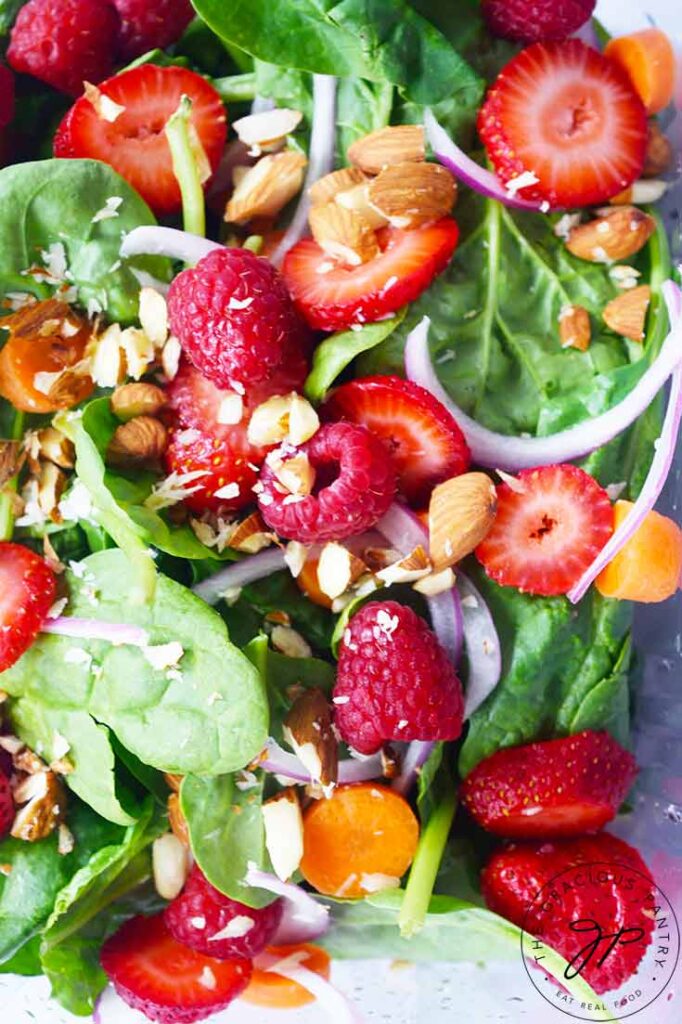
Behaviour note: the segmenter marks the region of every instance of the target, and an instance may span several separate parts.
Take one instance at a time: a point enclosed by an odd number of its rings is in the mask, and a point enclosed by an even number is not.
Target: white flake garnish
[[[192,926],[199,930],[204,930],[206,927],[206,921],[205,917],[201,916],[196,916],[189,919]]]
[[[239,299],[232,295],[228,303],[228,308],[232,310],[242,310],[249,307],[254,302],[253,296],[250,296],[244,299]]]
[[[177,665],[184,653],[182,645],[177,641],[170,641],[169,643],[158,645],[149,645],[142,647],[142,652],[145,658],[153,668],[161,671],[170,667]]]
[[[61,734],[56,730],[53,735],[52,750],[52,756],[53,760],[59,760],[67,754],[71,748],[69,741]]]
[[[627,487],[627,482],[623,481],[622,482],[618,482],[607,485],[605,489],[608,496],[611,501],[616,501]]]
[[[54,619],[61,615],[68,602],[68,597],[62,597],[53,603],[47,613],[47,618]]]
[[[243,415],[244,405],[242,396],[235,391],[227,394],[222,400],[218,408],[217,419],[218,423],[228,425],[232,425],[240,423]]]
[[[194,470],[186,473],[173,472],[155,484],[151,493],[143,504],[149,508],[156,511],[177,504],[188,496],[202,489],[203,484],[195,482],[206,476],[209,471],[203,470]]]
[[[119,216],[118,211],[124,199],[118,196],[111,196],[105,201],[105,205],[95,213],[91,220],[93,224],[102,221],[115,218]]]
[[[85,666],[88,670],[92,663],[92,655],[84,649],[76,647],[70,647],[66,652],[64,656],[64,661],[71,664],[79,664]]]
[[[199,984],[205,988],[211,990],[215,990],[217,987],[216,977],[210,967],[205,966],[202,971],[198,979]]]
[[[332,703],[336,705],[341,706],[346,704],[350,701],[350,697],[347,695],[342,695],[332,698]]]
[[[58,509],[63,519],[71,521],[86,520],[93,521],[93,507],[91,497],[87,487],[77,477],[68,491],[59,502]]]
[[[384,609],[380,609],[377,614],[376,620],[380,631],[383,632],[388,639],[392,639],[393,634],[399,625],[399,620],[397,615],[390,616]]]
[[[239,497],[240,489],[238,482],[232,482],[225,485],[214,492],[216,498],[228,500]]]
[[[209,942],[218,941],[223,939],[240,938],[247,934],[255,925],[254,919],[245,915],[235,915],[222,930],[209,937]]]
[[[526,170],[505,183],[505,189],[510,196],[514,197],[519,190],[539,182],[539,178],[531,171]]]

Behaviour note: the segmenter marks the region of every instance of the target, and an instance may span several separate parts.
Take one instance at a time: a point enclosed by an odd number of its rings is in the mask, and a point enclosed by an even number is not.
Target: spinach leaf
[[[184,651],[178,665],[166,672],[153,668],[141,648],[126,645],[115,647],[100,641],[76,641],[43,633],[25,655],[2,675],[2,686],[12,695],[41,708],[77,711],[112,729],[122,744],[148,766],[182,774],[193,772],[217,775],[242,767],[261,751],[267,735],[268,710],[262,682],[246,657],[230,643],[225,625],[217,613],[184,587],[160,574],[153,603],[135,606],[130,602],[131,572],[125,554],[113,549],[92,555],[79,566],[80,579],[66,573],[71,615],[137,625],[148,631],[152,646],[177,641]],[[95,781],[101,770],[99,762],[89,757],[78,766]],[[73,649],[81,649],[92,657],[92,664],[67,660]],[[62,734],[71,743],[70,718],[65,715]]]
[[[321,402],[336,379],[350,364],[356,357],[380,344],[393,333],[405,317],[406,310],[402,309],[396,316],[384,321],[363,325],[359,331],[349,330],[330,335],[314,351],[312,368],[305,383],[305,394],[312,402]]]
[[[155,223],[152,213],[134,189],[106,164],[92,160],[47,160],[5,167],[0,173],[0,192],[4,196],[0,214],[0,236],[4,239],[0,257],[0,292],[32,290],[32,279],[23,273],[41,262],[41,254],[52,245],[63,245],[68,279],[77,288],[79,302],[85,306],[92,299],[114,320],[129,321],[137,317],[139,284],[131,269],[145,269],[162,279],[167,276],[167,261],[156,258],[137,258],[122,265],[119,260],[120,236],[136,227]],[[93,217],[113,195],[123,199],[117,217],[93,222]]]
[[[136,825],[127,829],[119,842],[101,847],[73,876],[57,896],[53,910],[43,930],[40,952],[42,969],[52,984],[52,995],[70,1012],[83,1015],[92,1013],[95,999],[106,985],[107,979],[99,964],[99,952],[102,942],[131,911],[127,904],[124,912],[116,902],[151,878],[150,843],[167,829],[167,820],[154,806],[150,800]]]
[[[287,614],[293,626],[302,634],[315,650],[326,653],[329,649],[333,625],[333,618],[330,612],[311,602],[305,598],[288,572],[279,572],[243,588],[240,598],[233,607],[224,607],[223,614],[231,634],[238,629],[240,646],[244,646],[262,630],[262,618],[269,613],[279,611]],[[237,643],[237,632],[233,633]]]
[[[628,692],[629,634],[632,612],[628,603],[605,599],[593,591],[574,609],[565,598],[539,598],[501,587],[489,580],[481,570],[473,569],[472,573],[494,617],[503,650],[503,674],[498,686],[471,718],[468,733],[461,750],[459,764],[461,775],[467,775],[479,761],[501,748],[520,744],[536,739],[573,733],[585,728],[607,728],[620,742],[626,742],[628,733]]]
[[[245,655],[249,658],[258,671],[266,686],[270,710],[270,735],[281,742],[282,737],[282,722],[294,702],[290,691],[296,687],[318,687],[331,693],[335,678],[335,669],[330,663],[316,658],[292,658],[274,651],[269,645],[267,636],[262,634],[250,641],[244,650]]]
[[[221,38],[262,60],[290,68],[389,83],[402,87],[407,95],[417,103],[428,104],[456,94],[466,93],[478,84],[477,76],[436,28],[422,18],[403,0],[282,0],[274,5],[267,0],[243,0],[227,4],[219,0],[192,0],[196,11]]]
[[[0,0],[0,37],[8,34],[20,9],[28,0]]]
[[[75,799],[69,806],[68,823],[75,839],[74,851],[63,856],[58,852],[56,834],[33,844],[6,837],[0,844],[0,863],[11,865],[11,873],[0,876],[0,962],[6,962],[20,950],[37,934],[51,913],[58,893],[71,877],[83,867],[97,851],[108,844],[120,842],[124,830],[104,820]]]
[[[227,775],[206,779],[189,774],[182,782],[180,793],[181,808],[187,822],[193,854],[202,871],[213,885],[231,898],[254,907],[263,907],[274,900],[272,894],[246,886],[243,881],[249,861],[269,869],[262,812],[263,782],[262,773],[256,773],[255,780]]]

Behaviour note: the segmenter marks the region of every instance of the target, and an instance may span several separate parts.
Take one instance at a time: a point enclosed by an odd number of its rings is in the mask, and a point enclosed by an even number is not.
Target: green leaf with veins
[[[313,402],[321,402],[329,389],[339,376],[351,363],[355,358],[379,345],[395,331],[405,317],[406,308],[391,318],[380,322],[363,325],[359,331],[349,330],[330,335],[317,346],[313,355],[312,368],[305,382],[304,390],[307,397]]]
[[[144,257],[120,263],[119,252],[122,235],[139,226],[156,224],[152,213],[134,189],[109,166],[98,160],[42,160],[10,166],[0,170],[0,193],[4,197],[0,213],[0,236],[4,239],[0,255],[0,292],[34,290],[31,278],[23,274],[30,267],[42,265],[41,253],[51,245],[63,245],[66,259],[67,282],[77,287],[79,303],[85,307],[90,299],[96,301],[110,319],[125,322],[137,318],[140,285],[131,269],[146,270],[158,278],[167,279],[169,263],[165,259]],[[93,222],[93,218],[112,196],[123,199],[116,216]]]
[[[69,596],[68,612],[75,616],[140,626],[148,632],[152,646],[177,641],[182,647],[182,657],[172,670],[154,669],[141,648],[128,645],[113,646],[102,641],[76,641],[66,637],[43,634],[14,666],[1,675],[2,685],[14,698],[23,698],[48,716],[52,710],[78,712],[113,730],[122,744],[147,765],[163,771],[217,775],[242,767],[261,751],[267,735],[268,711],[263,684],[248,659],[231,644],[221,616],[184,587],[160,574],[153,602],[144,606],[130,603],[131,569],[123,552],[114,549],[94,554],[80,564],[81,579],[66,573]],[[98,761],[90,756],[75,763],[82,770],[85,787],[89,771],[94,787],[102,770]],[[92,657],[92,664],[68,661],[75,649],[83,650]],[[64,713],[61,733],[72,743],[70,716]]]
[[[266,686],[271,714],[270,733],[278,742],[282,740],[282,723],[293,702],[290,692],[291,688],[298,687],[310,688],[317,687],[330,694],[333,687],[336,673],[334,666],[328,662],[315,658],[294,658],[283,655],[273,650],[269,645],[267,636],[262,634],[252,639],[244,649],[245,654],[257,669]]]

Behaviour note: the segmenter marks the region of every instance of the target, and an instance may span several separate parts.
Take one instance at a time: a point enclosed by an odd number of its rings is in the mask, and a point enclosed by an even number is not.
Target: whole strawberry
[[[553,39],[563,39],[575,32],[589,19],[596,5],[596,0],[483,0],[482,13],[491,32],[495,35],[510,39],[529,42]]]
[[[615,816],[634,780],[638,769],[634,757],[607,733],[587,730],[574,736],[524,745],[501,750],[479,763],[463,782],[460,795],[463,804],[482,827],[498,835],[513,838],[547,838],[576,835],[600,829]]]
[[[155,48],[164,49],[178,40],[194,16],[194,12],[189,0],[112,0],[119,13],[121,20],[121,31],[119,39],[119,56],[124,61],[129,61]]]
[[[265,380],[280,366],[285,356],[295,348],[304,349],[307,343],[307,333],[294,307],[282,277],[268,261],[244,249],[225,248],[208,253],[194,268],[183,271],[174,280],[169,291],[168,304],[171,329],[189,358],[199,370],[219,387],[231,388],[236,384],[247,387],[250,383]]]
[[[74,96],[82,93],[84,81],[96,83],[107,77],[113,69],[115,44],[120,28],[120,21],[117,11],[108,0],[60,0],[59,4],[51,0],[30,0],[20,10],[11,32],[7,60],[15,71],[31,75],[61,91]]]
[[[221,960],[251,958],[262,952],[271,942],[281,921],[283,910],[282,900],[277,900],[263,908],[255,909],[229,898],[213,887],[195,863],[182,893],[171,902],[164,912],[165,925],[177,941],[205,955]]]
[[[461,733],[463,719],[463,700],[461,684],[448,657],[430,628],[412,609],[393,601],[367,603],[351,618],[340,647],[336,682],[333,698],[336,725],[343,740],[360,753],[371,754],[390,740],[456,740]]]

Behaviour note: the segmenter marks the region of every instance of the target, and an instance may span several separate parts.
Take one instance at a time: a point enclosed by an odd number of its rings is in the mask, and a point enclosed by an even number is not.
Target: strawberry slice
[[[187,490],[184,503],[193,513],[200,514],[207,511],[223,513],[237,510],[255,500],[252,489],[258,478],[259,464],[252,461],[253,451],[239,431],[233,438],[221,437],[197,428],[192,427],[172,430],[164,456],[164,464],[167,472],[178,474]],[[185,474],[192,474],[188,479]]]
[[[323,407],[324,418],[331,420],[344,420],[365,425],[386,443],[398,476],[398,488],[410,503],[417,506],[426,504],[434,485],[467,471],[470,463],[470,453],[462,432],[449,412],[425,388],[394,376],[375,376],[355,380],[343,385],[334,391]]]
[[[332,331],[386,317],[417,298],[446,266],[456,248],[459,232],[455,221],[447,217],[431,225],[408,231],[391,228],[382,229],[377,236],[382,253],[363,265],[353,268],[335,264],[315,241],[305,238],[288,252],[282,270],[289,290],[298,308],[313,328]]]
[[[165,926],[162,913],[151,917],[137,916],[127,921],[102,947],[101,964],[120,997],[132,1008],[163,1024],[193,1024],[224,1008],[237,998],[249,982],[252,970],[251,960],[216,960],[178,943]]]
[[[500,750],[480,763],[465,779],[461,788],[461,800],[480,826],[500,836],[521,839],[569,836],[597,830],[614,818],[637,774],[635,758],[606,732],[585,731],[573,736]]]
[[[497,486],[498,512],[492,528],[475,553],[490,577],[505,586],[513,586],[524,592],[546,596],[565,594],[589,566],[608,540],[613,530],[613,510],[606,492],[590,475],[569,463],[521,471],[516,479]]]
[[[29,549],[19,544],[0,541],[0,671],[4,671],[17,661],[33,642],[41,628],[55,597],[56,583],[54,574],[45,560]]]
[[[97,86],[101,95],[122,108],[113,121],[99,112],[87,96],[80,97],[66,114],[54,137],[53,150],[56,157],[97,159],[109,164],[136,189],[157,214],[173,213],[181,207],[180,190],[173,172],[170,150],[164,131],[168,119],[176,110],[184,94],[192,100],[191,120],[213,171],[217,168],[225,143],[227,128],[225,110],[219,94],[202,76],[181,67],[163,67],[147,64],[111,77]]]
[[[536,43],[521,52],[502,69],[478,114],[478,130],[496,172],[505,183],[527,173],[537,180],[517,189],[520,197],[548,202],[552,208],[575,207],[603,202],[628,186],[642,173],[646,149],[647,125],[645,109],[628,78],[616,63],[575,38],[559,42]]]

